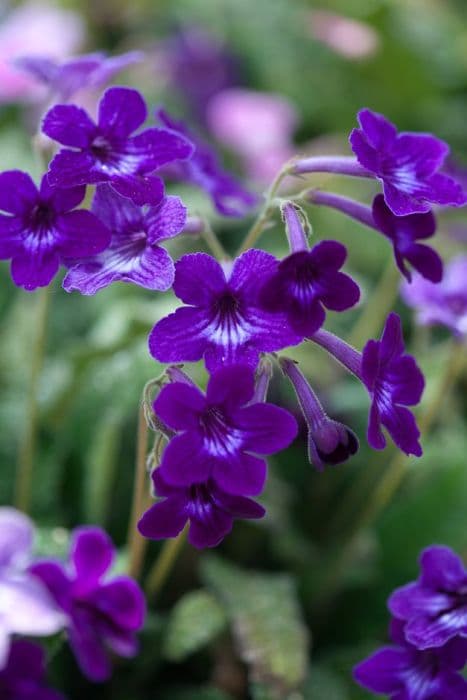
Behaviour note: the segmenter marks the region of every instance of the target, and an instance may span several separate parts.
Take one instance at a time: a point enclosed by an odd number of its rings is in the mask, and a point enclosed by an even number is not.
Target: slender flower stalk
[[[148,447],[148,424],[146,418],[145,407],[141,401],[138,417],[137,443],[132,505],[127,537],[128,549],[128,571],[129,575],[137,579],[140,575],[145,553],[147,546],[147,540],[141,536],[137,528],[137,523],[143,511],[143,504],[145,499],[147,475],[146,462]]]
[[[308,250],[307,232],[304,224],[307,224],[304,213],[301,211],[300,207],[290,201],[286,201],[281,207],[281,212],[285,225],[286,232],[289,243],[290,251],[292,253]]]
[[[147,577],[145,585],[145,590],[149,600],[159,594],[165,583],[172,569],[174,564],[186,541],[189,528],[187,525],[176,538],[170,538],[165,541],[160,551],[159,555],[151,569]]]
[[[37,293],[37,306],[35,335],[32,347],[32,358],[27,397],[27,405],[24,432],[19,450],[15,489],[15,506],[25,512],[29,512],[31,496],[34,465],[36,457],[36,451],[38,420],[38,389],[40,376],[43,366],[46,345],[47,329],[49,314],[51,290],[50,286],[39,289]]]
[[[356,158],[351,156],[314,156],[316,157],[305,158],[296,160],[289,169],[289,174],[296,175],[300,175],[314,173],[321,173],[326,172],[341,175],[345,175],[366,178],[375,178],[374,174],[359,164]]]
[[[256,375],[254,393],[250,403],[253,404],[262,403],[266,402],[269,386],[273,373],[273,366],[269,357],[266,355],[261,358]]]
[[[374,221],[371,207],[370,207],[350,198],[339,195],[332,192],[327,192],[316,189],[312,189],[307,191],[303,194],[303,198],[308,202],[314,205],[321,206],[325,206],[337,210],[371,228],[379,230]]]
[[[361,353],[348,343],[347,343],[332,333],[321,328],[314,334],[310,340],[324,348],[350,372],[361,380],[361,364],[362,358]]]

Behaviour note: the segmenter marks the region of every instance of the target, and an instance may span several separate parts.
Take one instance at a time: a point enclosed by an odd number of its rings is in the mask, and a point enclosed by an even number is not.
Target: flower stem
[[[50,286],[42,288],[37,292],[36,309],[35,317],[36,321],[35,334],[32,346],[32,360],[28,387],[26,417],[23,437],[19,450],[15,488],[15,497],[14,501],[17,508],[26,512],[30,512],[33,472],[37,439],[38,417],[38,394],[39,380],[43,365],[45,352],[50,304],[51,287]]]
[[[142,514],[143,508],[143,503],[145,499],[147,474],[146,465],[146,459],[148,447],[148,427],[143,402],[141,402],[138,417],[136,456],[132,505],[127,538],[128,548],[128,572],[132,577],[137,578],[140,576],[142,566],[147,545],[147,540],[141,536],[137,528],[138,521]]]
[[[202,238],[203,238],[216,259],[220,261],[225,260],[229,260],[230,257],[216,235],[208,222],[204,220],[204,227],[201,233]]]
[[[177,557],[185,543],[188,527],[187,527],[175,538],[166,540],[163,545],[159,555],[149,573],[145,585],[145,589],[148,597],[156,596],[161,590],[174,564]]]
[[[336,174],[367,178],[375,178],[374,174],[360,165],[355,157],[349,156],[316,156],[314,157],[296,159],[289,171],[291,175],[299,175],[311,173],[320,173],[327,172]]]
[[[336,194],[315,189],[307,190],[302,196],[305,200],[313,205],[324,206],[335,209],[369,227],[379,231],[374,221],[371,208],[370,207],[350,198],[345,197]]]

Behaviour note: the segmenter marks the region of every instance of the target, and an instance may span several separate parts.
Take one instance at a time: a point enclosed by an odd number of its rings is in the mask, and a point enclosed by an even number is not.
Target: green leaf
[[[308,679],[305,685],[303,694],[304,700],[349,700],[349,696],[345,685],[336,673],[323,666],[313,665],[310,670]]]
[[[215,598],[205,590],[197,590],[189,593],[182,597],[173,610],[169,622],[165,643],[164,652],[167,658],[173,661],[180,661],[190,654],[203,647],[216,637],[226,626],[227,621],[224,611]]]
[[[240,656],[249,667],[251,683],[265,685],[271,698],[285,698],[292,691],[301,685],[305,677],[307,666],[308,639],[297,602],[292,578],[286,575],[266,574],[255,572],[246,572],[218,558],[208,557],[202,563],[201,573],[205,581],[215,592],[224,604],[228,615],[233,624],[233,631]]]

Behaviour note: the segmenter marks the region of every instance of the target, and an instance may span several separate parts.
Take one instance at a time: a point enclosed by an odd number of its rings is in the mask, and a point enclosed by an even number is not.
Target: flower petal
[[[76,211],[67,212],[58,217],[56,221],[57,239],[58,249],[61,255],[68,258],[76,258],[94,255],[108,247],[111,239],[111,234],[109,230],[95,215],[88,211],[84,210],[74,210]]]
[[[74,105],[56,105],[47,112],[42,123],[42,131],[50,138],[64,145],[79,148],[87,148],[91,144],[97,133],[97,128],[85,110]]]
[[[125,231],[129,229],[134,230],[139,227],[143,228],[143,215],[140,207],[127,197],[121,195],[108,183],[97,185],[95,194],[92,203],[92,212],[112,231]]]
[[[157,205],[162,200],[164,192],[164,188],[162,180],[158,176],[150,175],[123,174],[121,175],[116,174],[111,177],[111,185],[119,194],[130,199],[137,205],[142,206],[145,204]]]
[[[212,477],[223,491],[229,494],[247,496],[257,496],[263,489],[266,478],[267,465],[265,460],[246,453],[238,453],[231,455],[225,459],[215,459],[212,470]]]
[[[199,306],[209,305],[212,300],[218,293],[223,291],[226,287],[226,283],[225,276],[219,263],[210,255],[203,253],[186,254],[176,263],[175,270],[174,292],[184,303]]]
[[[211,506],[202,511],[202,517],[196,517],[192,516],[190,519],[190,528],[188,538],[190,544],[199,549],[217,546],[227,534],[231,531],[233,524],[233,517],[219,509]]]
[[[272,404],[262,403],[242,408],[234,414],[235,425],[241,430],[244,436],[243,449],[263,455],[269,455],[286,448],[296,437],[298,428],[295,418],[286,410]]]
[[[68,631],[70,644],[82,673],[90,680],[94,682],[104,682],[111,676],[112,668],[108,654],[104,646],[104,642],[100,637],[95,627],[89,619],[87,611],[79,611],[79,614],[75,615],[74,622]]]
[[[464,567],[462,559],[448,547],[440,545],[434,545],[423,550],[420,559],[420,563],[422,572],[420,582],[425,586],[450,591],[455,591],[467,582],[467,573]]]
[[[98,123],[100,131],[106,136],[114,139],[125,139],[140,126],[146,120],[147,114],[147,109],[144,100],[138,91],[130,88],[122,87],[112,87],[106,90],[99,104],[99,110]]]
[[[183,529],[188,519],[186,498],[174,496],[161,500],[156,503],[147,511],[143,515],[138,524],[138,531],[145,537],[157,540],[172,537],[176,537]]]
[[[47,560],[34,563],[29,568],[30,573],[39,579],[45,586],[59,606],[65,611],[69,613],[70,607],[70,596],[71,582],[66,573],[61,563],[51,560]]]
[[[87,526],[83,526],[74,530],[71,548],[70,558],[74,566],[76,577],[73,587],[83,593],[92,590],[98,583],[101,578],[111,565],[114,557],[114,546],[109,536],[101,529],[97,527]]]
[[[193,146],[187,138],[169,130],[152,127],[146,130],[130,139],[126,147],[130,153],[139,155],[144,158],[145,164],[145,168],[144,172],[150,172],[159,168],[162,166],[175,160],[184,160],[190,158],[193,152]]]
[[[381,421],[390,434],[395,444],[404,452],[409,455],[422,456],[422,449],[418,440],[420,433],[413,414],[407,409],[401,406],[393,405],[391,409],[381,414]]]
[[[58,271],[60,262],[56,250],[47,250],[40,251],[35,255],[23,253],[14,257],[11,264],[11,272],[14,283],[18,286],[22,287],[28,291],[32,291],[39,287],[43,287],[48,285]]]
[[[372,147],[378,150],[384,150],[395,143],[397,132],[396,127],[387,119],[382,114],[366,109],[361,109],[357,115],[359,123],[365,135]]]
[[[12,170],[0,173],[0,210],[13,214],[22,215],[26,213],[37,203],[38,197],[38,191],[33,181],[29,175],[19,170]]]
[[[408,671],[410,667],[410,657],[409,652],[403,649],[394,647],[385,647],[373,654],[355,667],[353,671],[353,677],[360,685],[377,693],[393,694],[402,689],[404,685],[402,678],[404,673]]]
[[[99,587],[91,596],[90,600],[98,609],[100,613],[108,617],[113,625],[117,626],[124,630],[133,631],[140,629],[143,624],[145,615],[145,601],[143,593],[136,582],[131,578],[124,576],[114,578],[111,582]]]
[[[107,181],[111,178],[97,169],[95,159],[88,153],[62,149],[53,159],[49,165],[48,177],[49,183],[52,187],[68,188],[86,184],[94,184]]]
[[[14,508],[3,505],[0,509],[0,569],[7,566],[18,567],[25,564],[30,554],[34,535],[33,524],[29,517]]]
[[[153,406],[156,415],[169,427],[176,430],[184,430],[195,429],[199,427],[199,417],[206,407],[206,398],[198,388],[181,382],[174,382],[164,386],[155,400]]]
[[[443,276],[443,264],[442,260],[437,252],[428,246],[421,244],[413,244],[405,253],[406,258],[421,275],[432,282],[436,283],[440,282]]]
[[[208,345],[206,330],[209,325],[209,321],[204,310],[187,307],[182,307],[157,323],[149,336],[149,351],[154,358],[162,362],[187,362],[200,360]]]
[[[21,253],[23,249],[24,225],[20,218],[13,216],[0,215],[0,260],[5,260]]]
[[[254,374],[252,370],[246,366],[242,365],[230,365],[219,369],[211,376],[207,386],[206,395],[209,404],[216,405],[221,405],[226,412],[230,412],[239,407],[244,405],[253,397],[255,385],[254,380]]]
[[[253,304],[257,301],[258,297],[259,288],[258,279],[262,284],[277,271],[278,263],[277,259],[272,255],[264,251],[255,249],[250,249],[239,256],[235,261],[229,281],[229,286],[233,289],[239,292]]]
[[[185,225],[187,216],[187,211],[181,200],[177,197],[171,196],[167,196],[162,201],[158,207],[149,207],[144,218],[147,229],[148,239],[150,243],[155,243],[159,241],[175,237],[182,231]]]
[[[25,635],[46,636],[54,634],[63,628],[66,622],[65,616],[58,608],[46,587],[36,578],[32,575],[22,574],[9,578],[3,578],[0,582],[0,615],[3,625],[12,633]]]
[[[189,431],[173,437],[165,449],[160,467],[160,473],[163,479],[167,484],[177,486],[189,486],[195,483],[200,483],[205,481],[209,478],[212,464],[212,459],[205,449],[200,434],[194,431]]]

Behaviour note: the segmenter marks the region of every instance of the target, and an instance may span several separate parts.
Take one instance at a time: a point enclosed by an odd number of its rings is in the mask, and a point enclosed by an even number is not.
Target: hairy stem
[[[159,555],[149,573],[145,585],[145,589],[148,597],[150,598],[159,594],[185,542],[188,530],[188,526],[175,538],[166,540],[163,545]]]

